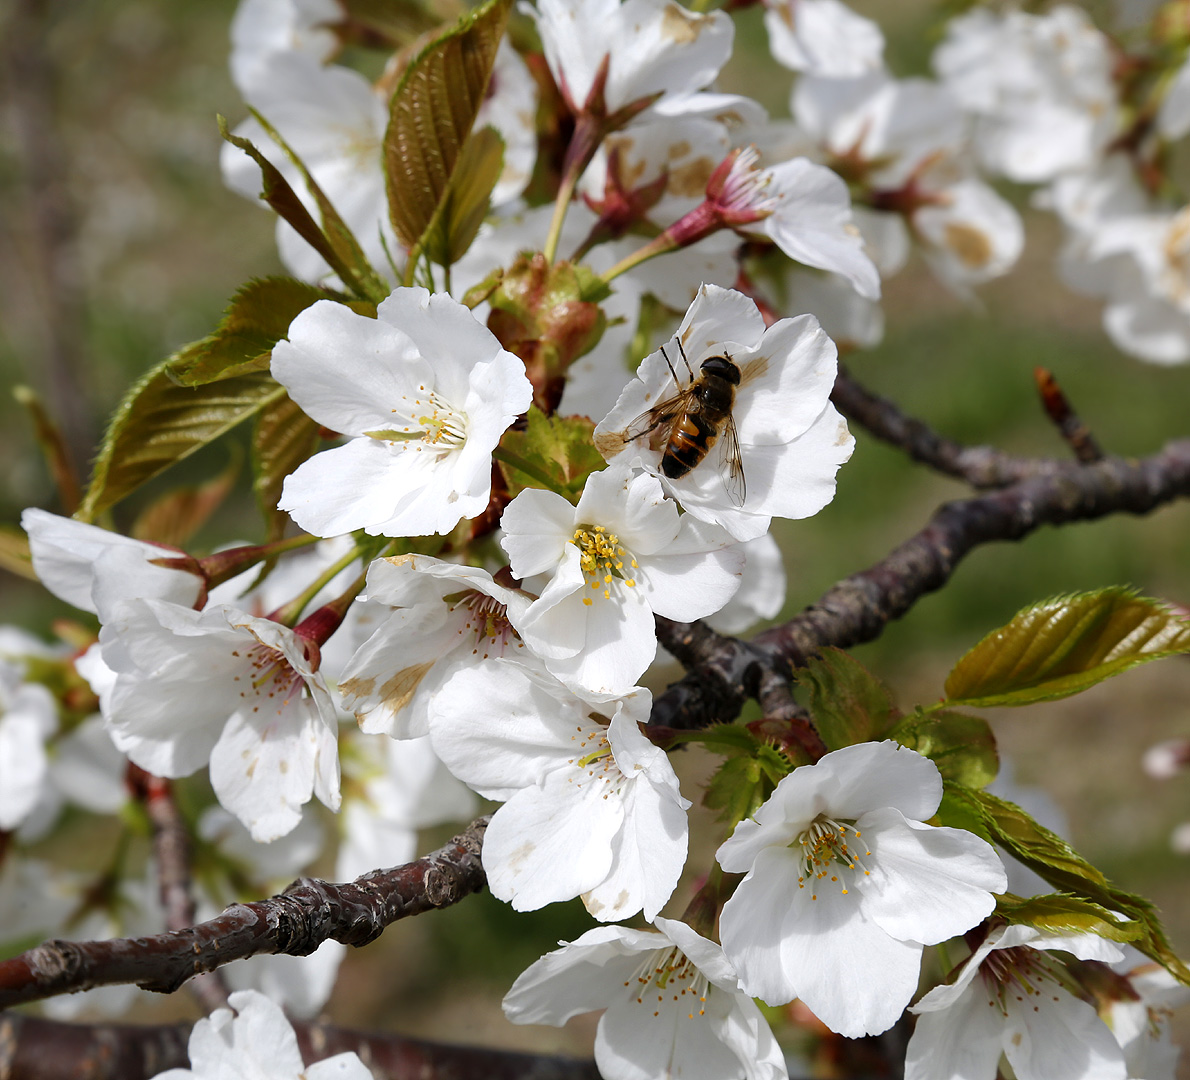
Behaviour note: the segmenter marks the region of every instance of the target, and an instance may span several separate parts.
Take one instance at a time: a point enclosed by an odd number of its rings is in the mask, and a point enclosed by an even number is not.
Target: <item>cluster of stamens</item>
[[[860,843],[861,834],[853,825],[839,822],[820,815],[800,834],[792,846],[800,846],[802,851],[798,885],[802,889],[808,884],[815,890],[819,881],[829,878],[831,882],[840,882],[839,870],[860,871],[866,876],[871,873],[862,862],[863,857],[872,855],[865,844]],[[843,895],[847,895],[849,890],[844,882],[841,889]],[[811,898],[818,899],[815,891]]]
[[[616,762],[607,738],[606,729],[602,727],[587,727],[577,724],[570,740],[577,745],[577,754],[566,762],[576,767],[580,775],[569,777],[569,782],[580,788],[589,781],[602,782],[608,786],[602,797],[606,800],[612,792],[618,793],[623,776]]]
[[[617,535],[606,530],[603,525],[577,527],[571,540],[580,550],[580,566],[586,582],[593,591],[601,592],[605,599],[610,598],[612,582],[617,579],[630,588],[636,585],[635,577],[625,575],[625,562],[629,567],[629,574],[638,568],[637,562],[620,543]],[[590,596],[584,595],[583,603],[589,607],[593,602]]]
[[[519,635],[508,620],[506,605],[494,598],[477,590],[467,590],[444,598],[452,613],[458,612],[462,619],[457,632],[461,636],[475,641],[471,654],[484,659],[504,655],[510,643],[515,642],[517,648],[523,648]]]
[[[709,988],[707,978],[677,947],[647,954],[634,976],[623,984],[630,989],[634,981],[637,985],[636,1004],[657,1004],[653,1016],[660,1016],[660,1006],[668,995],[675,1004],[684,1001],[690,1010],[687,1014],[688,1019],[704,1015]]]
[[[233,675],[233,681],[239,683],[248,680],[248,685],[239,690],[240,697],[246,699],[252,698],[277,701],[276,713],[279,717],[292,700],[302,697],[305,687],[304,679],[293,667],[281,651],[260,642],[244,651],[232,650],[232,656],[243,659],[250,668],[250,673]],[[263,702],[259,701],[251,707],[253,713],[258,713]]]
[[[989,1006],[998,1008],[1003,1015],[1007,1015],[1007,1000],[1010,996],[1022,1005],[1031,1000],[1034,1013],[1038,1011],[1042,995],[1048,993],[1056,1003],[1060,996],[1051,992],[1064,981],[1065,968],[1058,969],[1055,960],[1042,951],[1025,947],[1015,947],[1006,949],[994,950],[987,955],[980,966],[979,973],[988,994]]]
[[[430,448],[442,450],[451,450],[463,445],[466,440],[466,417],[456,411],[434,391],[429,390],[423,385],[418,387],[421,396],[411,399],[406,395],[402,395],[403,407],[390,410],[394,413],[405,412],[411,422],[381,434],[392,441],[410,441],[419,443],[415,448],[419,450]]]

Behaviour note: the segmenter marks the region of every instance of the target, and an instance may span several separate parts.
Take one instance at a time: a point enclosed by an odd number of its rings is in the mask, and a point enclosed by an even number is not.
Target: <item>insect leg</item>
[[[675,385],[680,387],[680,383],[674,367],[670,361],[666,353],[663,344],[660,348],[661,353],[667,364],[674,380]],[[679,340],[679,348],[681,344]],[[688,363],[686,367],[689,367]]]

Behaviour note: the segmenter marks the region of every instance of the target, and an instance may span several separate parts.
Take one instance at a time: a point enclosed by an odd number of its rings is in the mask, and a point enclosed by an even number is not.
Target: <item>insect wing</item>
[[[746,485],[736,426],[733,417],[728,413],[723,428],[718,440],[719,446],[719,472],[733,505],[742,508],[746,500]]]
[[[626,443],[653,433],[659,428],[663,428],[666,442],[673,427],[684,415],[687,410],[687,404],[693,395],[688,388],[669,398],[663,400],[653,407],[635,418],[623,432],[623,438]]]

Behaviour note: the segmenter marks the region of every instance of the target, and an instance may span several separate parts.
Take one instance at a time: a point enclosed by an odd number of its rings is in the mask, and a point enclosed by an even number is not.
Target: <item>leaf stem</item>
[[[329,566],[304,590],[296,597],[273,613],[271,618],[291,627],[297,623],[303,611],[320,591],[341,572],[359,558],[367,546],[356,542],[348,552]]]

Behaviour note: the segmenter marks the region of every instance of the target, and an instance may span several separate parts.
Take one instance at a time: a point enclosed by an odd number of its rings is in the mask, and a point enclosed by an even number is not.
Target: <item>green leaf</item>
[[[289,326],[299,313],[320,299],[337,299],[335,294],[288,277],[269,277],[248,282],[234,295],[214,333],[179,350],[167,363],[168,377],[183,386],[196,386],[252,372],[268,370],[273,345],[287,335]]]
[[[260,113],[250,107],[249,111],[274,142],[278,145],[301,174],[308,190],[318,206],[322,222],[322,230],[334,252],[342,264],[350,268],[351,276],[342,278],[358,294],[378,303],[388,296],[392,289],[376,273],[353,234],[300,158],[279,133]]]
[[[790,771],[790,763],[776,748],[760,743],[751,755],[742,755],[731,757],[724,761],[709,782],[702,801],[707,808],[720,810],[719,820],[724,821],[732,830],[740,821],[752,816],[770,795],[778,783]]]
[[[973,788],[982,788],[994,780],[998,772],[999,762],[995,739],[986,720],[956,712],[938,711],[929,714],[917,713],[901,720],[887,732],[888,736],[934,761],[943,778]]]
[[[529,487],[545,487],[562,493],[576,503],[590,474],[605,467],[606,463],[592,443],[594,425],[587,417],[571,417],[547,416],[535,406],[531,406],[527,415],[526,428],[522,431],[509,430],[503,438],[497,456],[512,496]]]
[[[258,415],[253,433],[252,446],[253,488],[268,527],[269,540],[280,539],[288,520],[288,515],[277,509],[284,478],[317,450],[319,442],[319,426],[304,413],[289,397],[285,396],[263,408]]]
[[[260,197],[316,251],[347,286],[360,296],[370,296],[374,299],[382,298],[368,292],[365,284],[339,252],[335,243],[315,220],[282,174],[250,140],[231,134],[225,118],[218,116],[220,132],[223,138],[249,155],[261,169],[263,186]],[[344,243],[344,237],[340,235],[337,241],[340,245]]]
[[[998,900],[996,911],[1011,923],[1030,925],[1042,930],[1058,934],[1073,934],[1090,933],[1118,942],[1132,941],[1142,935],[1143,927],[1138,921],[1120,919],[1109,909],[1084,899],[1060,893],[1051,893],[1025,899],[1008,895]]]
[[[425,249],[431,260],[445,267],[458,262],[470,247],[488,211],[492,192],[500,177],[503,165],[504,142],[493,128],[487,127],[476,132],[466,142],[447,189],[424,242]]]
[[[951,704],[980,707],[1023,705],[1072,695],[1123,671],[1147,661],[1190,651],[1190,623],[1158,602],[1136,596],[1132,590],[1114,586],[1096,592],[1057,597],[1023,610],[1007,625],[984,638],[961,659],[949,675],[944,688]]]
[[[152,369],[132,387],[113,415],[99,450],[86,496],[75,517],[88,522],[164,470],[203,447],[272,402],[285,398],[285,390],[265,372],[251,373],[197,387],[179,386],[168,377],[168,359]]]
[[[954,827],[969,827],[960,821],[974,819],[978,824],[972,831],[996,844],[1039,875],[1062,893],[1082,899],[1121,915],[1140,926],[1140,932],[1133,940],[1136,947],[1161,964],[1181,981],[1190,983],[1190,972],[1174,951],[1151,902],[1113,886],[1100,871],[1085,860],[1065,841],[1036,822],[1018,806],[984,791],[975,791],[945,781],[943,804],[938,815],[942,823]]]
[[[888,691],[878,679],[850,655],[836,648],[825,648],[820,655],[809,659],[805,667],[796,672],[796,682],[809,692],[809,709],[819,733],[830,750],[883,737],[892,721],[899,716]]]
[[[488,0],[427,46],[409,65],[391,99],[389,122],[383,145],[390,218],[400,242],[411,251],[421,243],[449,189],[450,182],[483,101],[512,0]]]
[[[170,491],[153,502],[139,514],[130,532],[132,537],[182,548],[223,502],[231,491],[239,474],[243,456],[238,447],[233,445],[234,452],[228,465],[216,476],[201,484],[188,486]]]
[[[34,581],[39,580],[32,566],[28,537],[19,527],[7,525],[0,525],[0,568],[21,577]]]

